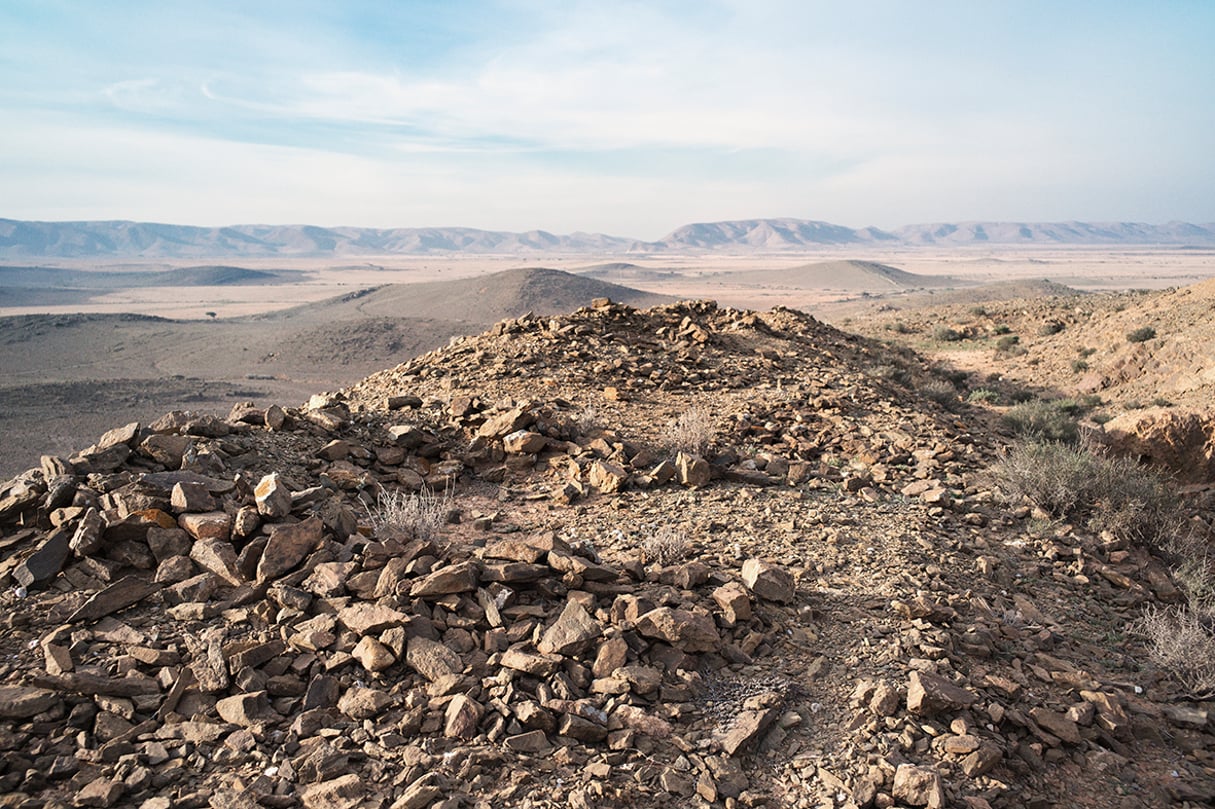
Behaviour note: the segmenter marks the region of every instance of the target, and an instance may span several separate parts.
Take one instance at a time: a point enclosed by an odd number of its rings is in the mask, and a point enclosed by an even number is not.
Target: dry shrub
[[[702,454],[711,443],[716,431],[713,416],[707,409],[695,405],[684,412],[668,426],[664,436],[666,446],[673,452],[684,452],[697,455]]]
[[[655,563],[665,566],[676,564],[686,558],[690,550],[690,544],[685,532],[674,526],[662,526],[649,535],[644,541],[641,547],[643,562],[647,564]]]
[[[1061,403],[1033,400],[1012,406],[1002,417],[1002,422],[1018,436],[1038,441],[1057,441],[1069,443],[1075,442],[1079,436],[1078,422]]]
[[[1095,447],[1028,441],[1019,443],[990,470],[994,481],[1008,499],[1014,501],[1026,499],[1055,518],[1082,521],[1095,530],[1107,530],[1119,537],[1156,546],[1166,545],[1176,533],[1180,520],[1174,494],[1168,478],[1129,459],[1110,455]]]
[[[1132,625],[1132,630],[1146,639],[1150,658],[1154,664],[1167,671],[1195,697],[1207,697],[1215,694],[1215,610],[1209,605],[1191,603],[1177,608],[1164,608],[1154,605],[1147,605],[1141,618]]]
[[[371,523],[380,539],[397,538],[431,540],[438,536],[441,528],[447,521],[452,507],[450,491],[446,490],[440,495],[424,487],[419,493],[382,490],[377,497],[375,507],[368,510]]]

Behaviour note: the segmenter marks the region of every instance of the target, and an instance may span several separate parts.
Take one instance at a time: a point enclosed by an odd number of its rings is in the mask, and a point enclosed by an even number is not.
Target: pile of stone
[[[13,612],[8,622],[30,651],[5,668],[0,700],[6,756],[1,782],[9,796],[82,805],[358,806],[368,799],[392,806],[460,805],[458,795],[510,797],[536,788],[525,773],[510,773],[519,756],[593,767],[596,799],[639,789],[713,800],[741,795],[748,783],[736,762],[782,714],[780,694],[740,707],[734,723],[706,720],[700,708],[703,672],[748,664],[771,648],[763,614],[794,600],[794,580],[780,568],[752,558],[731,573],[691,561],[670,567],[604,564],[591,548],[572,546],[554,533],[500,536],[470,546],[422,537],[409,525],[371,527],[328,464],[317,465],[332,482],[293,491],[276,472],[252,482],[185,469],[150,471],[153,457],[214,470],[196,449],[197,422],[177,417],[177,432],[123,427],[69,462],[47,458],[45,468],[6,487],[4,519],[20,524],[5,544],[33,549],[10,555],[4,569],[19,585],[17,608],[37,605],[40,614]],[[325,444],[320,456],[358,456],[357,447]],[[223,422],[203,420],[212,438],[225,438]],[[649,769],[620,783],[629,761]],[[144,458],[149,471],[136,471],[132,457]]]

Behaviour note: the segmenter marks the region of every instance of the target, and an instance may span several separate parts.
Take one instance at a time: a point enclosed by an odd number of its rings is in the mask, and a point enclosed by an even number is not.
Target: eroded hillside
[[[5,612],[0,781],[10,805],[403,807],[516,806],[1199,806],[1215,798],[1211,705],[1150,664],[1143,640],[1127,628],[1146,608],[1180,599],[1167,563],[1148,549],[1090,525],[1056,520],[995,490],[988,472],[1007,442],[985,411],[919,392],[943,382],[919,355],[843,333],[795,311],[744,312],[693,302],[639,310],[602,300],[569,316],[517,318],[296,408],[237,406],[227,418],[181,413],[117,429],[74,457],[52,457],[0,489]],[[1191,530],[1209,540],[1211,507],[1199,491],[1182,503]]]

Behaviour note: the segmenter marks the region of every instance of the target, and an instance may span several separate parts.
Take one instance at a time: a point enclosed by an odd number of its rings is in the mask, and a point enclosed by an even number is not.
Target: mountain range
[[[123,221],[44,222],[0,219],[0,259],[123,257],[190,259],[214,257],[295,257],[425,255],[457,253],[510,255],[571,254],[758,253],[793,252],[824,247],[868,246],[1081,245],[1215,247],[1215,223],[1056,222],[1052,223],[976,222],[918,224],[889,231],[871,227],[856,229],[820,221],[784,218],[688,224],[653,242],[595,233],[553,234],[539,229],[520,233],[457,227],[385,229],[302,225],[240,225],[209,227]]]

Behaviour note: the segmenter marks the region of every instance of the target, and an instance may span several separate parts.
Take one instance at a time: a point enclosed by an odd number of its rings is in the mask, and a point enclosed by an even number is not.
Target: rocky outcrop
[[[1215,483],[1215,414],[1157,408],[1146,411],[1132,411],[1118,416],[1104,425],[1104,439],[1112,450],[1120,454],[1136,457],[1167,470],[1182,480],[1197,483]]]

